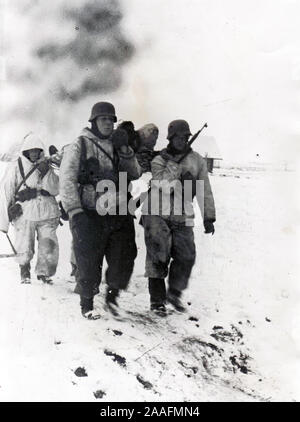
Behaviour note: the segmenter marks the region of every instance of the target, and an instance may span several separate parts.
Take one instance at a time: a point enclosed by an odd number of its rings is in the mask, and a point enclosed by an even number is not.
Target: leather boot
[[[30,277],[31,279],[30,272],[30,263],[27,263],[23,265],[18,266],[20,267],[21,284],[30,284],[31,282]]]
[[[167,295],[167,301],[179,312],[185,312],[186,310],[186,309],[182,303],[181,298],[182,292],[178,290],[170,288],[169,289]]]
[[[165,308],[166,295],[166,291],[165,282],[163,278],[149,278],[148,286],[150,295],[150,310],[154,312],[157,315],[163,317],[167,315],[166,306]]]

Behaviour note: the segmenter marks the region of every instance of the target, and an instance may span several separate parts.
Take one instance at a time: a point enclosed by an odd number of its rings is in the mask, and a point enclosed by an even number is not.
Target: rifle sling
[[[19,156],[18,161],[19,169],[23,180],[21,182],[17,187],[16,192],[15,190],[15,195],[17,194],[23,184],[27,187],[26,182],[26,181],[31,175],[38,167],[39,163],[37,164],[25,175],[23,166],[21,158]]]
[[[104,148],[103,148],[94,140],[90,138],[87,139],[90,141],[99,149],[109,158],[113,165],[114,169],[116,169],[116,164],[114,159],[106,152]]]

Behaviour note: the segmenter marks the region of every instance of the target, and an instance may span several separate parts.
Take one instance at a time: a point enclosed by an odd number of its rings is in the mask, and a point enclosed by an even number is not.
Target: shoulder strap
[[[85,138],[82,136],[80,136],[81,148],[80,163],[84,163],[85,162],[87,153],[86,148]]]
[[[23,184],[26,186],[26,181],[30,176],[37,168],[39,164],[39,163],[32,167],[30,171],[25,175],[23,166],[21,158],[19,156],[18,161],[19,169],[23,180],[21,182],[17,187],[16,192],[15,190],[15,195],[16,195]]]
[[[21,157],[19,157],[18,160],[18,164],[20,173],[22,178],[25,179],[25,175],[23,166]]]
[[[115,166],[116,164],[114,159],[100,146],[97,142],[90,138],[88,138],[89,140],[90,141],[99,149],[109,158],[115,168]]]

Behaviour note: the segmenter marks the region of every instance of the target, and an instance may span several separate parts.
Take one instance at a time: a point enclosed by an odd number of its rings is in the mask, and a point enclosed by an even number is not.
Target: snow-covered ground
[[[172,313],[166,319],[150,318],[147,282],[143,275],[145,254],[142,228],[136,225],[139,252],[129,290],[123,293],[119,301],[124,318],[115,319],[103,310],[104,282],[95,302],[103,317],[95,322],[82,319],[79,307],[79,297],[73,293],[74,284],[68,282],[70,243],[68,223],[58,229],[60,244],[60,259],[58,272],[53,286],[44,285],[34,279],[32,285],[20,285],[17,264],[11,259],[1,259],[0,304],[0,401],[281,401],[300,400],[300,313],[299,306],[300,290],[298,280],[296,215],[295,206],[295,172],[228,168],[215,170],[211,178],[217,209],[216,232],[214,236],[204,235],[202,226],[195,227],[195,236],[198,253],[189,288],[183,296],[189,311],[185,314]],[[0,233],[0,253],[11,252],[6,237]]]

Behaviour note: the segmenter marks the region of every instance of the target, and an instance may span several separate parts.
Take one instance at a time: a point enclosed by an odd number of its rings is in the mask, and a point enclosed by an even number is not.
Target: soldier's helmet
[[[89,122],[91,122],[96,118],[100,116],[108,116],[113,117],[114,122],[118,121],[117,120],[117,119],[114,106],[110,103],[106,102],[97,102],[92,108],[91,115],[89,119]]]
[[[186,120],[177,119],[179,120],[175,120],[169,123],[168,128],[168,132],[167,139],[170,140],[171,140],[174,135],[186,135],[190,136],[191,134],[190,130],[189,125]]]

